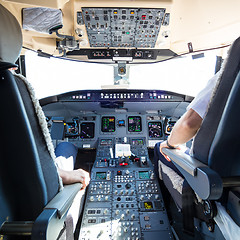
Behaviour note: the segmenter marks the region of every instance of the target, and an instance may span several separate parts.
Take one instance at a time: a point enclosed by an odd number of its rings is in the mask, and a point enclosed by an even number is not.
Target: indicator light
[[[115,9],[113,13],[116,14],[119,12],[116,10]]]
[[[146,20],[146,15],[142,15],[142,20]]]
[[[130,11],[130,14],[134,14],[135,13],[132,9],[132,11]]]

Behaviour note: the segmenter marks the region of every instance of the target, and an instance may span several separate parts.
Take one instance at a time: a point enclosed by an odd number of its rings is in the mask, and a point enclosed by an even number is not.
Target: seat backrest
[[[193,148],[193,156],[200,161],[208,165],[214,164],[209,160],[209,155],[210,149],[218,127],[220,121],[229,95],[231,90],[240,68],[240,38],[238,38],[232,45],[228,55],[228,58],[221,76],[219,77],[221,78],[218,86],[210,104],[208,111],[204,119],[201,127],[198,133],[195,138]]]
[[[235,80],[227,101],[224,111],[214,138],[210,149],[209,156],[209,165],[223,177],[240,176],[240,143],[239,139],[240,135],[240,89],[240,71]]]
[[[0,225],[4,220],[13,221],[28,221],[35,220],[49,201],[55,196],[59,188],[59,180],[57,170],[48,150],[46,142],[42,132],[36,112],[28,90],[24,82],[19,78],[12,75],[8,68],[13,67],[16,60],[20,52],[21,47],[16,48],[19,42],[16,43],[16,38],[22,45],[21,38],[21,31],[18,23],[14,16],[0,4],[0,93],[0,110],[1,114],[0,121],[1,130],[0,161]],[[15,40],[9,41],[12,37],[15,33]],[[4,51],[1,50],[4,45]]]

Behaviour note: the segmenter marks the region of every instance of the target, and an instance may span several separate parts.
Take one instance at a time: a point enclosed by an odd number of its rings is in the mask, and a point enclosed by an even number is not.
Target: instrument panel
[[[79,148],[96,148],[97,144],[97,139],[103,137],[111,137],[115,136],[122,137],[145,137],[147,141],[146,146],[152,148],[157,142],[165,140],[170,133],[172,128],[177,120],[184,112],[189,103],[192,99],[191,97],[163,91],[155,90],[94,90],[90,92],[89,90],[70,92],[54,96],[41,100],[41,104],[46,116],[50,119],[49,128],[54,140],[67,140],[72,142]],[[54,129],[64,129],[63,134],[53,133]],[[52,104],[59,109],[55,111],[52,110]],[[63,127],[58,126],[62,124],[58,121],[62,121]],[[52,126],[56,123],[57,127]],[[56,117],[57,121],[54,120]]]
[[[108,137],[117,136],[123,139],[124,143],[124,137],[136,137],[131,144],[134,146],[143,145],[143,142],[140,141],[141,137],[145,137],[147,140],[146,145],[151,148],[154,147],[157,142],[165,140],[170,133],[176,121],[170,120],[164,116],[155,115],[137,114],[127,113],[129,114],[116,113],[112,113],[108,115],[103,115],[99,114],[86,116],[79,116],[74,118],[70,121],[63,122],[64,126],[63,138],[69,141],[74,143],[77,147],[82,148],[96,148],[97,144],[97,139],[100,137]],[[101,144],[108,144],[106,141]],[[50,131],[52,135],[51,129],[55,127],[51,127]]]
[[[81,224],[79,240],[83,240],[90,239],[117,240],[127,239],[132,240],[150,239],[154,240],[163,239],[173,240],[172,233],[164,204],[160,187],[153,170],[153,166],[149,158],[146,143],[146,139],[141,137],[137,138],[126,138],[122,144],[122,138],[116,137],[104,138],[98,139],[96,158],[91,173],[91,181],[87,191],[87,195]],[[118,151],[118,143],[124,148],[128,146],[130,150],[129,154],[116,156],[116,154],[112,155],[108,153]]]
[[[82,14],[86,28],[91,48],[92,47],[124,47],[147,48],[154,48],[156,43],[157,38],[162,24],[167,26],[169,23],[169,13],[165,14],[166,10],[165,8],[152,9],[144,8],[82,8],[82,12],[78,12],[78,16],[81,17],[81,13]],[[77,22],[81,24],[80,20]]]

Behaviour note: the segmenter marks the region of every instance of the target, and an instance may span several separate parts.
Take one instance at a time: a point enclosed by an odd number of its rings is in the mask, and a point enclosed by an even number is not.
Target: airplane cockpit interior
[[[1,134],[0,157],[0,240],[20,239],[45,240],[240,240],[240,110],[240,26],[240,1],[154,0],[147,1],[137,0],[50,0],[0,0],[0,118]],[[205,105],[205,110],[201,114],[193,107]],[[184,122],[187,118],[193,121]]]

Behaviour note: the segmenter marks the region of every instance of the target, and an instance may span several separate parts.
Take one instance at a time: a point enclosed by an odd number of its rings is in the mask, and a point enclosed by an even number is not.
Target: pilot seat
[[[239,205],[240,197],[240,143],[239,139],[240,131],[240,114],[239,110],[240,96],[240,37],[232,45],[229,51],[228,56],[223,65],[217,86],[216,86],[206,115],[203,121],[200,129],[195,137],[193,145],[193,156],[190,156],[176,149],[163,149],[163,152],[169,156],[176,169],[168,167],[160,161],[156,150],[159,146],[155,145],[155,159],[158,160],[158,168],[160,177],[179,209],[182,213],[184,230],[190,234],[194,234],[194,229],[198,229],[202,235],[202,239],[237,239],[236,234],[240,232],[239,228],[240,224],[240,209]]]
[[[20,54],[22,43],[22,36],[21,29],[18,22],[15,18],[7,9],[0,5],[0,103],[0,108],[1,116],[0,120],[1,130],[0,161],[0,239],[73,239],[73,224],[69,210],[72,207],[74,212],[80,211],[72,203],[76,204],[79,207],[84,191],[79,191],[83,185],[79,183],[66,186],[62,186],[62,181],[58,174],[54,159],[55,157],[54,150],[47,127],[46,120],[39,104],[24,78],[20,76],[13,75],[9,69],[16,68],[15,62]]]

